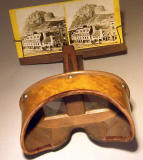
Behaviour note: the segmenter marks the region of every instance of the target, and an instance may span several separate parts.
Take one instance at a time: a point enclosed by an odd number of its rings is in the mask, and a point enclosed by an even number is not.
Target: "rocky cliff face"
[[[105,8],[103,7],[105,6],[98,6],[94,4],[88,4],[80,8],[77,12],[74,17],[74,19],[70,27],[70,29],[76,28],[80,26],[87,25],[91,25],[95,24],[94,25],[98,24],[98,25],[102,23],[102,21],[107,19],[112,15],[114,14],[107,12]],[[104,27],[106,26],[102,26],[100,27]]]
[[[52,12],[37,11],[33,12],[29,17],[27,17],[23,31],[23,35],[25,35],[29,33],[44,31],[48,29],[50,25],[51,27],[53,23],[54,22],[50,22],[50,20],[54,20],[55,19],[56,21],[56,18]]]

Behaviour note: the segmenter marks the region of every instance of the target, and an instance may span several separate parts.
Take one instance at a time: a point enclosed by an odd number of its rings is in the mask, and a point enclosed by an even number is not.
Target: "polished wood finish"
[[[21,144],[24,152],[30,155],[38,153],[42,151],[55,149],[63,145],[68,140],[73,129],[78,128],[83,128],[91,138],[95,139],[99,139],[105,141],[117,141],[124,142],[132,140],[134,136],[134,124],[131,116],[129,103],[130,95],[128,87],[125,81],[113,74],[99,71],[77,71],[75,72],[71,72],[58,75],[52,77],[46,78],[34,84],[25,90],[20,100],[20,105],[22,113],[22,121],[21,140]],[[96,113],[87,111],[86,110],[84,114],[70,115],[66,111],[65,115],[59,115],[48,120],[49,117],[44,116],[41,109],[42,109],[44,105],[60,97],[65,97],[73,95],[84,95],[86,94],[101,97],[106,100],[110,103],[109,110],[105,110],[101,113],[98,109]],[[72,76],[72,78],[68,77]]]
[[[80,70],[78,68],[78,64],[75,51],[73,46],[63,46],[63,50],[64,64],[63,62],[64,66],[64,70],[65,74],[66,72],[70,72]]]
[[[76,54],[73,46],[63,46],[63,51],[64,61],[63,65],[64,63],[64,71],[65,73],[68,72],[81,70],[79,69],[83,66],[81,61],[83,60],[81,58],[77,60]],[[71,95],[73,96],[65,97],[64,100],[66,105],[67,111],[68,114],[71,115],[78,115],[83,114],[85,113],[85,109],[83,101],[83,99],[82,95]],[[69,78],[72,78],[72,76],[69,76]]]

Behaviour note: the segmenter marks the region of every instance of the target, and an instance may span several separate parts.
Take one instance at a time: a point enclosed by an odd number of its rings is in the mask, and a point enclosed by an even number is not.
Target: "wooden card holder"
[[[76,50],[76,55],[82,55],[83,57],[83,59],[89,59],[111,56],[123,54],[126,54],[127,52],[127,48],[125,44],[126,43],[120,43],[122,44],[111,45],[95,47],[91,48]],[[62,52],[57,53],[44,55],[40,55],[36,56],[28,57],[19,58],[20,64],[23,65],[35,64],[39,64],[44,63],[42,64],[51,63],[62,62],[63,60],[63,56]]]

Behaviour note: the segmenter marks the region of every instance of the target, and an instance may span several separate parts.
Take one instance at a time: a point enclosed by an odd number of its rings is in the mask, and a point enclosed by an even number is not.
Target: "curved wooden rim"
[[[71,75],[73,76],[78,74],[82,75],[83,74],[91,74],[102,75],[106,75],[110,76],[109,75],[114,78],[120,81],[121,81],[121,83],[125,85],[125,89],[129,98],[130,98],[130,91],[128,86],[125,80],[124,80],[120,77],[119,76],[112,73],[101,71],[95,70],[97,71],[93,70],[85,70],[81,71],[77,71],[71,72],[60,74],[55,75],[48,77],[45,78],[36,82],[31,85],[26,89],[24,91],[22,95],[30,88],[34,86],[40,82],[44,82],[45,80],[48,81],[54,79],[60,78],[63,77],[67,77],[67,78]],[[21,105],[20,106],[21,108]]]

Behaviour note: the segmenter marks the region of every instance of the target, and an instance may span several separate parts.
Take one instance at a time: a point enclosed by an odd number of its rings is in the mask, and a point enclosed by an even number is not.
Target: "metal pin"
[[[24,94],[24,97],[25,99],[29,97],[28,96],[27,94]]]
[[[124,84],[120,85],[123,87],[121,88],[126,88],[126,85]]]
[[[69,75],[68,78],[71,79],[74,77],[71,75]]]

